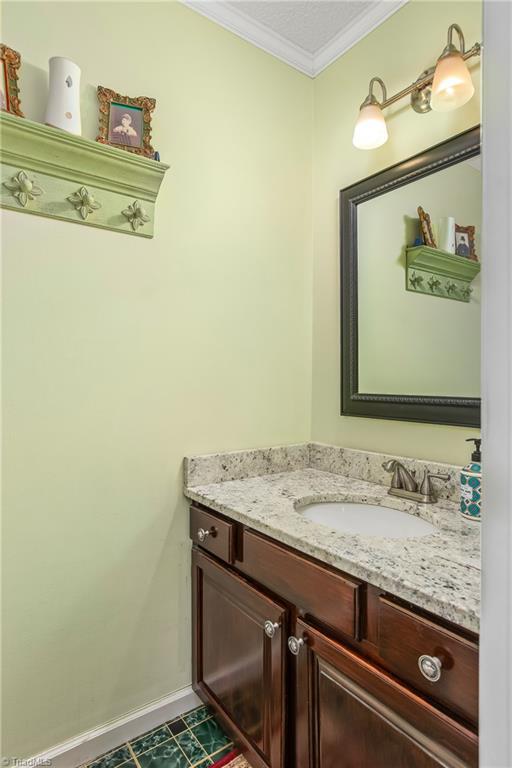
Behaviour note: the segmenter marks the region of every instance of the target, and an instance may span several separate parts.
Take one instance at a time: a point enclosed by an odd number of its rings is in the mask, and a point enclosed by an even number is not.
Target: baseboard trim
[[[109,722],[81,734],[27,760],[27,765],[36,766],[51,765],[52,768],[74,768],[157,726],[161,723],[199,705],[201,701],[191,686],[187,686]]]

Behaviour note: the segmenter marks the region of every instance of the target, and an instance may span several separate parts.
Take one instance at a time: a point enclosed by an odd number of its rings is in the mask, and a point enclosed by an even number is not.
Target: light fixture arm
[[[457,24],[453,23],[448,29],[447,40],[447,45],[442,55],[446,55],[446,53],[455,51],[457,50],[453,42],[453,32],[455,31],[459,37],[460,53],[464,55],[465,51],[465,42],[463,33],[461,27]]]
[[[376,104],[382,106],[386,102],[387,96],[387,90],[385,85],[382,79],[378,77],[374,77],[370,80],[369,87],[369,91],[368,95],[363,103],[361,107],[367,106],[371,104]],[[374,86],[376,83],[381,86],[382,96],[382,102],[379,102],[373,92]]]

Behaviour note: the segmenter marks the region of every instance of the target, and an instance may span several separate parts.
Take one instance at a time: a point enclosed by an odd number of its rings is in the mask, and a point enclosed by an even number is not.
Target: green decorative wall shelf
[[[157,161],[79,137],[60,130],[7,113],[0,113],[1,207],[22,212],[143,237],[153,237],[156,201],[164,175],[169,166]]]
[[[406,248],[406,289],[415,292],[469,303],[472,291],[471,283],[480,271],[480,263],[476,261],[431,247],[423,245]]]

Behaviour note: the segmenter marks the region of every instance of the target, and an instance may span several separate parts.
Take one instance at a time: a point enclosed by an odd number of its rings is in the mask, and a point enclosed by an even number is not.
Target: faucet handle
[[[450,475],[445,473],[439,474],[429,472],[428,468],[426,468],[424,474],[419,491],[421,495],[426,496],[431,496],[436,498],[437,495],[434,487],[432,483],[432,479],[437,479],[446,482],[450,481]]]

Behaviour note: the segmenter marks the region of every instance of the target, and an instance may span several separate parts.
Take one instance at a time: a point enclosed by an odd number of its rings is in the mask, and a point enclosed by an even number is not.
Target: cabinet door
[[[194,684],[199,693],[211,703],[225,726],[232,734],[244,751],[254,768],[281,768],[284,764],[285,707],[284,694],[284,664],[286,657],[286,608],[267,596],[229,569],[197,551],[193,551],[194,639]]]
[[[297,620],[297,638],[305,640],[297,656],[297,723],[296,736],[297,768],[446,768],[460,768],[478,765],[477,738],[473,732],[436,709],[389,675],[335,641],[331,640],[304,622]]]

